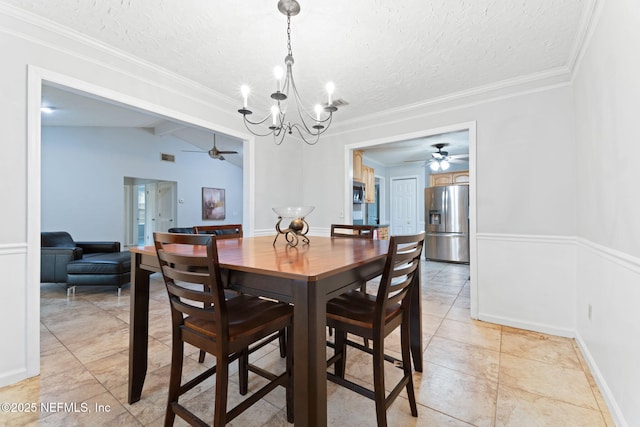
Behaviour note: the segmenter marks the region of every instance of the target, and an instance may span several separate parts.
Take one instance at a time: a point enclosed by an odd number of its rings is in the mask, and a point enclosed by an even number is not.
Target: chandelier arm
[[[247,118],[247,115],[243,115],[244,121],[246,123],[248,123],[252,125],[260,125],[267,121],[271,115],[269,114],[267,114],[264,119],[261,120],[256,122],[252,121]]]
[[[295,124],[291,126],[291,128],[296,130],[304,142],[309,145],[314,145],[318,142],[321,132],[313,133],[308,132],[303,133],[300,128],[299,124]],[[315,138],[312,140],[308,140],[306,136],[305,138],[305,133],[306,133],[310,136],[312,136]]]
[[[280,128],[280,132],[272,132],[273,136],[274,142],[276,145],[281,145],[284,140],[285,136],[286,136],[286,132],[281,132],[282,128]],[[279,137],[279,141],[278,139]]]
[[[245,120],[245,126],[249,132],[256,136],[265,137],[269,135],[275,133],[272,131],[268,132],[263,134],[264,133],[258,133],[253,130],[249,127],[249,125]]]
[[[294,97],[296,101],[296,105],[297,105],[300,118],[304,123],[306,129],[308,126],[304,120],[302,116],[302,111],[306,114],[308,118],[314,122],[322,122],[322,120],[318,120],[307,110],[303,106],[303,102],[300,96],[292,74],[291,77],[291,82],[293,89]],[[312,133],[314,132],[309,132]]]

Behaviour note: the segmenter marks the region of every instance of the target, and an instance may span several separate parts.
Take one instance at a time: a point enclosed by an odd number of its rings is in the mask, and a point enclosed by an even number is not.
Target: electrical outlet
[[[590,303],[588,306],[588,319],[591,320],[592,318],[592,306]]]

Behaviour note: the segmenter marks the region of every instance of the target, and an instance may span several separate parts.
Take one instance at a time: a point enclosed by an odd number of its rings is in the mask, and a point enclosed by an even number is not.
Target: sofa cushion
[[[78,260],[72,261],[67,264],[67,274],[71,275],[76,274],[83,274],[81,275],[94,274],[98,275],[105,274],[120,274],[129,273],[131,269],[131,254],[127,251],[122,252],[97,254],[89,254]]]

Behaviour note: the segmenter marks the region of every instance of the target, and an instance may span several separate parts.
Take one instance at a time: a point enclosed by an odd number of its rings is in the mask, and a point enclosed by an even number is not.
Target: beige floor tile
[[[460,342],[490,349],[496,351],[500,351],[501,331],[501,327],[490,323],[476,321],[470,322],[461,322],[449,319],[445,319],[436,333],[436,336]]]
[[[424,361],[471,375],[481,377],[493,382],[498,382],[498,377],[500,353],[486,348],[470,345],[442,338],[436,336],[432,339],[423,356]]]
[[[520,390],[501,385],[499,388],[496,417],[496,427],[552,427],[561,426],[584,427],[605,427],[604,419],[599,411],[590,409]]]
[[[416,374],[414,377],[416,394],[418,402],[435,410],[457,419],[479,427],[493,427],[497,392],[497,383],[488,380],[429,363],[426,363],[422,374]]]
[[[569,403],[591,409],[599,409],[596,401],[583,371],[518,357],[502,353],[500,364],[500,384]]]
[[[574,341],[473,320],[469,316],[470,295],[469,265],[423,262],[421,276],[425,373],[413,373],[419,417],[411,417],[405,390],[388,410],[389,426],[560,426],[614,426],[597,386]],[[15,414],[0,413],[0,426],[29,425],[72,425],[154,426],[163,425],[170,365],[171,332],[167,294],[160,274],[152,274],[150,285],[150,330],[148,372],[141,401],[131,405],[127,404],[128,360],[129,288],[125,286],[119,299],[113,287],[80,287],[68,298],[64,284],[41,284],[41,376],[0,389],[0,402],[69,402],[108,405],[111,410],[98,413],[43,412]],[[331,382],[327,384],[329,425],[375,426],[375,402]],[[230,425],[277,427],[286,427],[284,388],[278,388]],[[215,380],[214,376],[185,395],[184,399],[208,421],[212,417]],[[350,348],[347,369],[347,378],[368,387],[373,383],[371,356]],[[285,368],[276,344],[272,343],[251,356],[252,362],[266,369],[278,371]],[[194,375],[215,364],[215,358],[208,354],[203,365],[197,362],[198,352],[195,347],[186,346],[185,376]],[[237,390],[237,361],[230,366],[230,406],[242,399]],[[386,389],[390,390],[402,371],[385,363]],[[387,353],[399,358],[399,334],[393,333],[385,343]],[[250,393],[266,381],[250,373]],[[368,286],[374,292],[377,286],[372,280]],[[175,426],[185,426],[184,422],[176,420]]]
[[[573,340],[567,339],[561,339],[544,334],[531,332],[521,332],[503,331],[502,338],[502,352],[515,356],[521,357],[566,367],[573,369],[582,369],[581,365],[573,345]]]

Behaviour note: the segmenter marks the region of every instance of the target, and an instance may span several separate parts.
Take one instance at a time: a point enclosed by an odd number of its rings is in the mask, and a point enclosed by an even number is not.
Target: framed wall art
[[[202,220],[225,220],[225,189],[212,188],[202,187]]]

